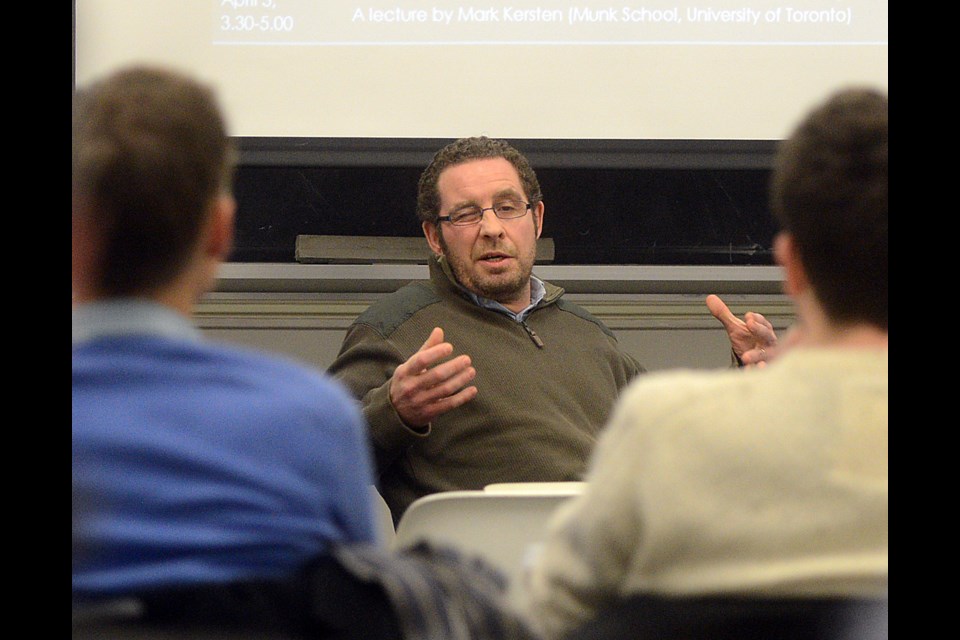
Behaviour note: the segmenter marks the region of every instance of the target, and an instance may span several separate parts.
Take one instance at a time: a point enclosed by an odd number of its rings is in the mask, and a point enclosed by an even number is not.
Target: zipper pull
[[[544,348],[544,344],[540,337],[536,333],[533,329],[529,327],[525,321],[522,321],[521,324],[528,334],[534,343],[538,348]]]

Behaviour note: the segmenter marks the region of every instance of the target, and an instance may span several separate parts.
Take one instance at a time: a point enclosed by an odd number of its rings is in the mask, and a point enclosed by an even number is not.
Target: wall
[[[541,267],[534,269],[541,277],[565,287],[569,299],[578,303],[605,322],[614,332],[624,347],[651,371],[680,366],[699,368],[727,367],[730,362],[729,342],[720,323],[711,316],[703,301],[708,293],[719,293],[738,316],[749,310],[764,313],[782,335],[794,318],[790,301],[779,292],[779,271],[773,267],[677,267],[656,269],[643,267]],[[197,324],[211,337],[281,352],[307,361],[324,370],[335,357],[347,327],[369,304],[413,278],[426,277],[425,265],[354,266],[235,264],[225,266],[217,289],[198,305]]]

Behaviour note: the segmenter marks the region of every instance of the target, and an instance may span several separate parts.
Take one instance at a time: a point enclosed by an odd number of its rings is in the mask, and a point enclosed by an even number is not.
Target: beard
[[[515,267],[503,272],[491,274],[481,271],[471,259],[451,252],[440,233],[439,243],[454,275],[460,284],[477,295],[505,304],[518,301],[524,295],[529,296],[528,286],[530,281],[536,253],[535,243],[527,255],[518,255]],[[488,247],[488,250],[500,249],[500,246]]]

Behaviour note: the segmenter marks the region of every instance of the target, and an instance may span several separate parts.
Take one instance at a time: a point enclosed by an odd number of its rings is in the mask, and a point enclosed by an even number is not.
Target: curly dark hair
[[[438,182],[440,175],[445,169],[473,160],[487,158],[504,158],[516,168],[529,203],[536,204],[543,199],[538,179],[533,169],[524,155],[504,140],[494,139],[485,136],[461,138],[447,145],[437,152],[430,163],[422,173],[418,182],[417,215],[421,222],[436,222],[440,212],[440,195],[438,189]]]

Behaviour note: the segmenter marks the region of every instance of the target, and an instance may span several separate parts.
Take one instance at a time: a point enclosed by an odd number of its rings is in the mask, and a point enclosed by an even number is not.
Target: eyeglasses
[[[467,206],[445,216],[438,216],[438,222],[448,222],[455,226],[469,226],[477,224],[482,220],[485,211],[490,210],[500,219],[513,219],[521,217],[531,208],[531,204],[518,200],[510,199],[498,202],[493,207],[483,208],[476,206]]]

